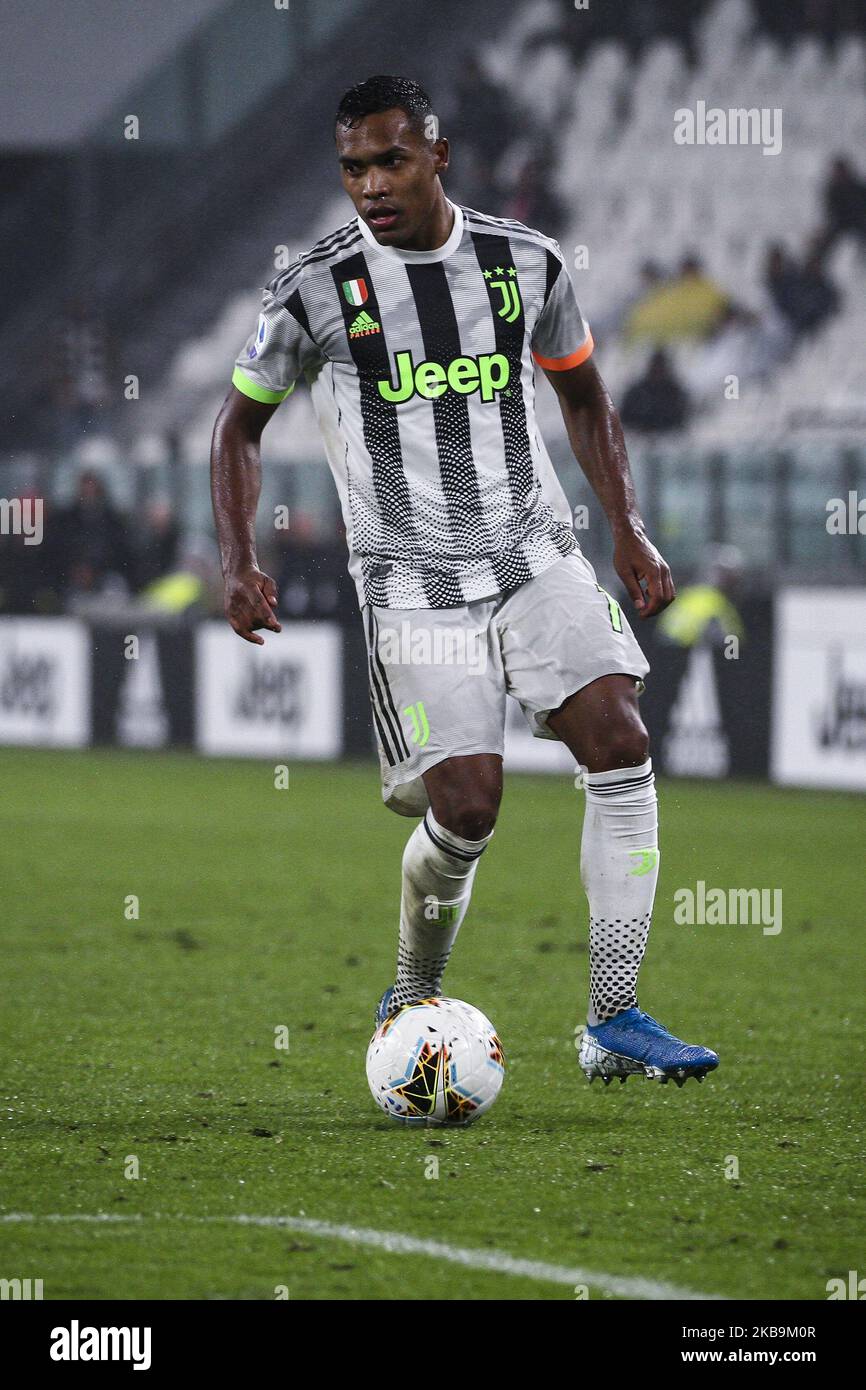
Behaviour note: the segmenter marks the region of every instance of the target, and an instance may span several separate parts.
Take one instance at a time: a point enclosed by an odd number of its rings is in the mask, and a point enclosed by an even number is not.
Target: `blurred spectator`
[[[689,400],[686,392],[675,377],[667,355],[661,348],[652,354],[645,374],[628,388],[623,399],[620,414],[624,426],[648,433],[669,431],[681,428],[689,416]]]
[[[778,243],[768,246],[765,267],[765,283],[771,301],[784,316],[786,321],[791,322],[787,307],[795,297],[799,279],[796,263],[789,255],[785,247]]]
[[[137,540],[137,546],[135,583],[137,588],[143,588],[157,579],[171,572],[175,564],[179,532],[169,500],[164,497],[155,497],[146,504],[143,529]]]
[[[840,236],[847,234],[855,236],[862,244],[866,242],[866,181],[858,177],[848,160],[838,156],[833,162],[823,195],[826,223],[821,239],[821,249],[826,252]]]
[[[124,520],[108,499],[104,482],[97,474],[87,471],[80,476],[76,501],[58,513],[55,522],[59,583],[67,598],[80,594],[95,594],[110,579],[129,581],[131,574],[130,554],[125,535]]]
[[[623,331],[625,324],[634,306],[650,295],[665,281],[666,277],[658,263],[647,259],[639,268],[637,284],[593,316],[592,323],[593,337],[597,345],[601,344],[609,334],[617,334]]]
[[[692,338],[705,338],[720,322],[728,303],[728,295],[704,272],[701,262],[693,253],[684,258],[678,275],[650,290],[629,314],[626,326],[626,336],[631,342],[648,341],[662,344]]]
[[[292,511],[290,529],[278,533],[282,552],[277,577],[279,612],[284,617],[309,618],[338,617],[342,612],[351,611],[354,587],[347,574],[345,541],[336,536],[331,540],[321,540],[315,516],[302,511]]]
[[[702,400],[720,399],[726,377],[734,373],[744,382],[764,381],[790,354],[793,336],[785,320],[776,312],[761,315],[743,307],[730,304],[715,332],[689,356],[685,371],[685,380],[692,397]]]
[[[801,273],[802,282],[799,321],[800,326],[807,330],[817,328],[827,319],[837,313],[840,305],[840,298],[838,290],[827,274],[819,250],[813,250],[803,262]]]
[[[742,641],[745,636],[744,623],[734,603],[742,583],[744,567],[742,554],[736,546],[712,546],[707,553],[705,574],[702,582],[691,584],[680,590],[675,603],[661,614],[658,621],[658,628],[663,638],[676,646],[690,647],[700,644],[723,646],[730,635]]]
[[[55,524],[49,524],[49,505],[34,489],[18,494],[23,504],[26,500],[32,508],[41,504],[41,539],[38,544],[28,541],[24,534],[11,531],[7,534],[0,534],[0,612],[19,614],[54,612],[59,607],[54,556]],[[31,517],[36,513],[29,511]]]
[[[820,252],[812,250],[800,266],[791,258],[780,245],[769,247],[766,272],[766,284],[774,304],[795,332],[801,334],[815,329],[839,309],[839,293],[824,271]]]
[[[176,549],[180,551],[177,566],[155,578],[141,592],[137,600],[148,613],[167,617],[221,612],[223,589],[212,543],[208,537],[194,534],[186,536],[182,544],[176,541]]]

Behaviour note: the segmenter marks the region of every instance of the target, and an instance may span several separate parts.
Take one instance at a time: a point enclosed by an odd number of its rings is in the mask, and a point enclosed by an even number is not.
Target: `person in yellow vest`
[[[203,596],[205,587],[203,581],[196,574],[186,571],[179,571],[162,577],[152,582],[142,591],[141,600],[151,611],[173,614],[181,613],[199,603]]]
[[[194,610],[210,610],[214,608],[215,587],[217,578],[207,538],[192,536],[187,539],[175,569],[155,579],[144,587],[139,594],[139,601],[148,612],[167,616],[188,613]]]
[[[709,553],[706,579],[679,590],[676,604],[663,612],[658,619],[658,628],[663,638],[674,645],[689,648],[702,643],[721,647],[729,636],[735,636],[742,641],[745,637],[744,623],[731,598],[738,588],[743,574],[743,559],[740,551],[735,546],[717,546]]]
[[[634,307],[626,320],[625,337],[628,343],[652,342],[659,345],[690,339],[702,339],[708,336],[719,323],[727,307],[729,296],[706,274],[698,257],[691,255],[684,258],[678,275],[654,287]]]

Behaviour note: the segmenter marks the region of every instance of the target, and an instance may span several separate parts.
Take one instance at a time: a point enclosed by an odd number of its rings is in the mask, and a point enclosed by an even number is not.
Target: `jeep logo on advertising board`
[[[51,718],[55,704],[55,666],[45,655],[33,656],[18,652],[11,654],[0,681],[0,703],[4,711],[15,711],[30,714],[42,719]]]
[[[265,667],[248,669],[238,692],[234,707],[237,716],[243,720],[277,724],[291,728],[298,728],[302,720],[302,700],[305,692],[304,671],[300,665],[286,662],[275,662]]]

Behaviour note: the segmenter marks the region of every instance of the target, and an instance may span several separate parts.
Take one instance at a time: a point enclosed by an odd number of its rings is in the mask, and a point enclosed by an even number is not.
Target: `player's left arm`
[[[614,540],[614,567],[643,619],[657,613],[674,601],[675,589],[669,566],[647,536],[638,506],[619,414],[592,359],[586,358],[577,365],[561,370],[543,369],[557,395],[572,450],[607,515]]]

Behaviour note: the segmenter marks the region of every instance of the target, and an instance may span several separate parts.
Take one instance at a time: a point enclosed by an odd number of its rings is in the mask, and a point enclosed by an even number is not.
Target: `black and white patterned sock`
[[[646,948],[659,869],[657,801],[651,760],[640,766],[584,775],[586,801],[581,850],[581,876],[590,908],[590,994],[588,1021],[592,1027],[635,1005],[638,972]]]
[[[403,875],[397,973],[392,1006],[398,1006],[440,994],[443,974],[459,929],[468,908],[477,864],[493,833],[478,841],[468,840],[440,826],[430,810],[409,837],[402,860]]]

